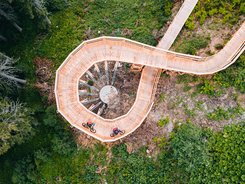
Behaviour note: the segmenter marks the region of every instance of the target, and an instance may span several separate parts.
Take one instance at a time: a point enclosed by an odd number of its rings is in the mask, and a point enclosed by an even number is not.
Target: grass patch
[[[221,107],[216,108],[213,112],[207,114],[207,118],[210,120],[217,121],[227,120],[235,118],[238,115],[240,115],[245,112],[244,111],[245,109],[240,106],[235,106],[237,107],[229,108],[226,110]]]
[[[235,25],[238,21],[240,16],[244,14],[244,5],[243,1],[229,0],[225,0],[221,1],[217,0],[209,1],[203,0],[199,0],[199,1],[195,8],[193,12],[186,22],[185,25],[188,29],[193,30],[198,27],[195,25],[199,25],[195,22],[198,21],[197,22],[202,25],[208,17],[211,17],[214,21],[215,22],[220,22],[224,24],[225,23],[229,25]]]
[[[199,49],[207,47],[208,44],[210,39],[211,38],[207,37],[197,36],[199,37],[194,37],[187,39],[183,40],[180,44],[176,49],[177,52],[179,52],[187,54],[195,55]]]
[[[169,117],[164,117],[166,118],[161,118],[158,122],[158,127],[162,127],[169,123],[170,121]]]
[[[162,149],[166,146],[167,142],[167,139],[164,137],[154,137],[152,140],[157,146],[158,147],[161,149]]]
[[[195,109],[196,108],[202,111],[204,110],[203,106],[204,102],[200,100],[201,101],[197,101],[195,105]]]
[[[195,82],[198,80],[198,77],[186,74],[182,74],[184,75],[178,75],[177,78],[177,82],[178,84],[183,83],[188,84],[186,83]]]
[[[160,102],[164,102],[166,97],[167,96],[163,93],[162,92],[159,96],[159,100]]]
[[[231,66],[230,66],[226,69],[214,75],[213,80],[217,83],[221,85],[219,86],[225,87],[229,87],[233,86],[234,87],[242,93],[245,93],[245,54],[242,54],[238,60]]]
[[[195,115],[195,110],[193,109],[189,109],[187,105],[184,105],[184,110],[186,115],[190,118],[194,117]]]
[[[186,92],[192,89],[192,87],[187,85],[185,85],[183,89],[184,92]]]

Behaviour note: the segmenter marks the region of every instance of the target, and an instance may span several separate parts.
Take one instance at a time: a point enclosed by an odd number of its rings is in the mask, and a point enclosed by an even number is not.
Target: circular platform
[[[102,102],[106,103],[107,104],[112,104],[115,99],[118,95],[118,93],[117,89],[113,86],[109,85],[107,85],[103,87],[100,91],[99,96]]]

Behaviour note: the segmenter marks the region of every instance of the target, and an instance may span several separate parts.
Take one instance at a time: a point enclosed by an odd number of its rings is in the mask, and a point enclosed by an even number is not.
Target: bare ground
[[[35,84],[35,86],[39,91],[42,96],[46,96],[48,97],[47,101],[49,105],[50,104],[55,103],[54,86],[54,80],[52,80],[52,77],[55,76],[54,71],[54,66],[52,62],[53,61],[47,60],[49,59],[43,58],[38,57],[34,59],[34,63],[36,67],[36,72],[37,80]]]

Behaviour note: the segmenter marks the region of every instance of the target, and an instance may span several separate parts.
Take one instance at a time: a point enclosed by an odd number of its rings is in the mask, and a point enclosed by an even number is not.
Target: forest
[[[138,133],[133,133],[130,137],[114,143],[102,143],[91,138],[86,145],[79,142],[78,134],[57,112],[53,91],[56,70],[72,50],[83,41],[103,35],[124,37],[144,43],[155,46],[163,35],[163,28],[167,26],[172,19],[174,8],[182,1],[164,0],[14,0],[1,0],[0,5],[0,184],[15,183],[19,184],[40,183],[162,183],[230,183],[244,183],[245,149],[245,57],[244,52],[236,62],[225,70],[210,76],[175,75],[171,76],[167,73],[162,73],[159,86],[164,85],[164,81],[171,81],[182,87],[183,97],[179,92],[176,101],[168,102],[173,93],[163,93],[156,95],[156,109],[165,115],[151,124],[161,131],[145,144]],[[234,29],[239,27],[245,19],[245,2],[241,0],[200,0],[185,25],[184,29],[172,47],[176,51],[189,54],[198,54],[202,52],[206,55],[216,54],[209,47],[212,40],[212,35],[198,35],[203,27],[211,31],[219,30],[217,25],[222,25],[225,30],[233,30],[219,43],[214,46],[215,52],[220,50],[232,36]],[[170,122],[175,126],[168,136],[162,133]],[[171,114],[177,107],[184,114],[183,118]],[[129,151],[129,147],[135,135],[138,146]],[[169,115],[157,104],[166,103],[168,107]],[[198,124],[196,117],[201,114],[206,124]],[[208,110],[205,105],[206,101],[210,104],[221,103]],[[154,145],[154,150],[150,153],[148,143]],[[192,100],[196,102],[192,108],[187,103]],[[224,99],[229,99],[230,104],[225,104]],[[205,27],[208,23],[210,27]]]

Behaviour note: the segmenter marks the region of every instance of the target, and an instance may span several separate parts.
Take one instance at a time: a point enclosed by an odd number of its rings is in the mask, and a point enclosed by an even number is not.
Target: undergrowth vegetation
[[[227,88],[232,87],[236,88],[241,93],[245,93],[245,55],[243,54],[242,54],[235,63],[227,68],[227,69],[217,73],[211,76],[206,77],[204,76],[198,76],[200,77],[195,76],[191,76],[187,74],[177,76],[178,80],[176,81],[179,83],[183,83],[187,85],[189,84],[187,83],[197,83],[196,88],[198,93],[205,94],[211,96],[220,96]]]
[[[244,111],[243,107],[237,106],[232,108],[231,107],[226,110],[222,109],[224,108],[218,107],[214,110],[214,111],[207,114],[207,118],[210,120],[219,121],[231,119],[235,117],[235,116],[240,114],[241,115]]]
[[[197,5],[194,10],[194,12],[189,18],[185,24],[186,27],[192,30],[197,29],[196,22],[198,22],[202,25],[208,17],[212,17],[213,20],[217,22],[227,23],[231,25],[233,25],[237,23],[239,19],[239,16],[244,15],[245,11],[245,3],[241,0],[221,0],[223,1],[217,0],[212,0],[214,1],[206,0],[199,0]]]
[[[204,38],[206,37],[197,36],[199,37],[194,37],[188,40],[183,40],[177,48],[176,51],[178,52],[194,55],[196,55],[197,50],[207,47],[209,39],[208,37]]]
[[[65,183],[98,183],[105,181],[109,183],[157,183],[218,183],[240,183],[244,182],[244,178],[240,169],[242,165],[244,147],[243,144],[245,130],[244,123],[228,126],[221,132],[213,132],[208,129],[202,129],[189,123],[180,126],[172,133],[170,141],[162,147],[162,152],[154,159],[147,155],[145,146],[130,155],[125,144],[121,144],[112,148],[112,157],[110,161],[106,160],[106,154],[108,150],[102,145],[97,145],[92,149],[74,149],[72,153],[68,155],[59,153],[55,154],[46,150],[40,150],[34,153],[33,157],[28,157],[18,162],[11,180],[15,183],[54,183],[58,182]]]

